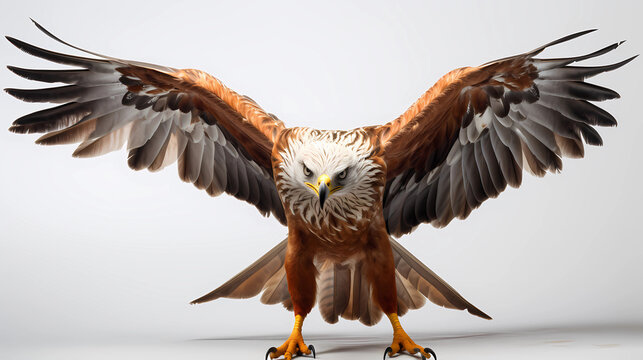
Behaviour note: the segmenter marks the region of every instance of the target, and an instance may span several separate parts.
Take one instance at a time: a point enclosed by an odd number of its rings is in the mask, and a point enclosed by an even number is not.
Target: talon
[[[312,350],[314,358],[315,356],[313,346],[308,346],[304,343],[301,331],[303,316],[299,315],[295,315],[295,325],[292,332],[283,344],[278,347],[271,347],[266,354],[265,360],[270,356],[271,359],[275,359],[283,357],[284,360],[293,360],[291,358],[310,354]]]
[[[313,358],[317,358],[316,357],[315,349],[313,345],[308,345],[308,349],[312,352]]]
[[[385,350],[383,357],[383,360],[386,360],[387,353],[390,357],[392,354],[391,354],[393,350],[391,347],[387,347]]]
[[[431,354],[432,357],[436,360],[437,360],[437,356],[434,351],[430,348],[424,348],[424,352]]]
[[[413,350],[413,354],[420,352],[420,353],[422,360],[426,360],[426,358],[419,348],[414,348]]]
[[[270,354],[276,352],[277,350],[277,348],[275,347],[270,347],[267,351],[265,356],[265,360],[267,360]]]

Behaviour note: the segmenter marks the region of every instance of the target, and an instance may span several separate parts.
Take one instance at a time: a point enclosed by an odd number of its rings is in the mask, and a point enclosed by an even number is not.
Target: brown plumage
[[[273,215],[288,228],[288,237],[237,276],[192,303],[202,303],[222,297],[247,298],[261,294],[263,304],[280,304],[296,313],[294,332],[282,346],[269,350],[270,356],[291,358],[296,352],[309,353],[315,349],[304,344],[301,334],[302,322],[317,301],[324,320],[334,324],[339,318],[358,319],[367,326],[377,323],[385,313],[395,329],[389,355],[403,350],[428,356],[434,353],[415,344],[402,329],[397,316],[424,305],[425,299],[444,307],[462,310],[486,319],[491,318],[468,301],[391,237],[409,233],[422,222],[444,227],[454,218],[465,218],[486,199],[497,196],[508,186],[519,187],[523,169],[537,176],[562,170],[562,157],[583,157],[583,142],[597,146],[603,142],[594,127],[616,125],[614,117],[590,102],[619,97],[614,91],[584,82],[586,78],[619,68],[634,58],[606,66],[582,67],[569,65],[616,49],[618,43],[582,57],[557,59],[535,59],[544,48],[585,35],[585,31],[556,40],[531,52],[447,73],[403,114],[388,124],[345,131],[328,131],[305,128],[289,128],[250,99],[227,88],[218,79],[198,70],[183,70],[109,57],[90,52],[96,59],[51,52],[9,37],[8,41],[31,55],[75,67],[70,70],[39,70],[8,67],[13,72],[30,80],[67,85],[34,90],[6,89],[8,93],[24,101],[62,104],[18,118],[9,129],[17,133],[45,133],[35,142],[46,145],[80,143],[73,156],[93,157],[127,146],[129,167],[154,171],[178,161],[179,177],[214,196],[226,192],[255,206],[263,215]],[[37,24],[47,35],[69,46]]]

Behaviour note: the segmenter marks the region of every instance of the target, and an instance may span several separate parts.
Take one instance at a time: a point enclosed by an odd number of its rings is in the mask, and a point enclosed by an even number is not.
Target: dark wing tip
[[[55,40],[60,42],[66,45],[71,46],[54,35],[49,31],[46,29],[32,18],[30,18],[30,19],[38,29],[44,33],[48,36]]]
[[[562,42],[576,38],[593,32],[598,30],[598,28],[591,28],[593,29],[589,29],[577,32],[564,37],[556,41],[560,41]]]
[[[8,129],[10,132],[18,134],[25,134],[29,133],[28,129],[23,126],[14,124],[12,124]]]
[[[20,49],[22,49],[23,44],[26,44],[23,42],[22,41],[10,36],[5,36],[6,39],[12,44]]]
[[[620,62],[610,65],[605,66],[609,68],[607,71],[611,71],[619,68],[627,64],[637,58],[640,54],[637,54]]]
[[[561,43],[566,42],[579,37],[598,30],[599,29],[593,28],[595,29],[590,29],[574,33],[563,37],[548,43],[537,48],[527,53],[530,56],[534,56],[538,54],[547,48]]]
[[[620,62],[615,64],[611,65],[612,68],[609,69],[609,71],[617,69],[629,63],[638,57],[639,57],[640,54],[637,54]]]
[[[7,93],[15,98],[22,100],[22,99],[19,94],[20,94],[21,89],[11,88],[4,88],[3,90]]]
[[[23,78],[25,78],[29,79],[28,74],[27,76],[28,70],[26,69],[20,68],[15,66],[7,65],[6,68],[13,73]],[[7,89],[3,89],[6,91],[7,91]]]
[[[589,29],[577,32],[569,35],[560,39],[564,41],[570,40],[587,34],[594,32],[598,30],[598,28],[591,28],[593,29]],[[563,40],[561,39],[565,39],[566,40]]]
[[[29,18],[38,29],[46,34],[51,37],[56,38],[55,36],[36,21],[32,18],[31,17]]]

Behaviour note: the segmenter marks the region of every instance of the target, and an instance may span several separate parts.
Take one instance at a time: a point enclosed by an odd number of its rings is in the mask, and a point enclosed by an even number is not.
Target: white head
[[[280,165],[281,171],[278,176],[277,183],[283,202],[290,208],[284,209],[295,214],[299,213],[305,221],[318,227],[328,220],[331,215],[351,225],[362,219],[365,212],[369,211],[372,207],[379,189],[374,185],[379,181],[378,176],[383,170],[370,158],[372,149],[365,133],[358,130],[349,132],[331,131],[322,131],[307,129],[297,129],[298,131],[290,137],[288,145],[281,154],[283,161]]]

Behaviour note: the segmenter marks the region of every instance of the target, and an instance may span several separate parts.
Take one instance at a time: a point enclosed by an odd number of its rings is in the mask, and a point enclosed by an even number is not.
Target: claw
[[[413,349],[414,353],[416,353],[420,352],[420,353],[422,360],[426,360],[426,358],[419,348],[415,348]]]
[[[385,350],[383,357],[383,360],[386,360],[387,353],[390,357],[391,356],[390,352],[391,354],[393,350],[391,347],[387,347]]]
[[[424,348],[424,352],[431,354],[431,356],[435,359],[433,360],[437,360],[437,356],[434,351],[430,348]]]
[[[267,351],[265,356],[265,360],[267,360],[270,354],[276,352],[277,350],[277,348],[275,347],[270,347]]]
[[[313,345],[308,345],[308,350],[312,352],[312,357],[315,358],[316,358],[316,356],[315,349]],[[297,351],[297,356],[303,356],[304,354],[299,348]]]

